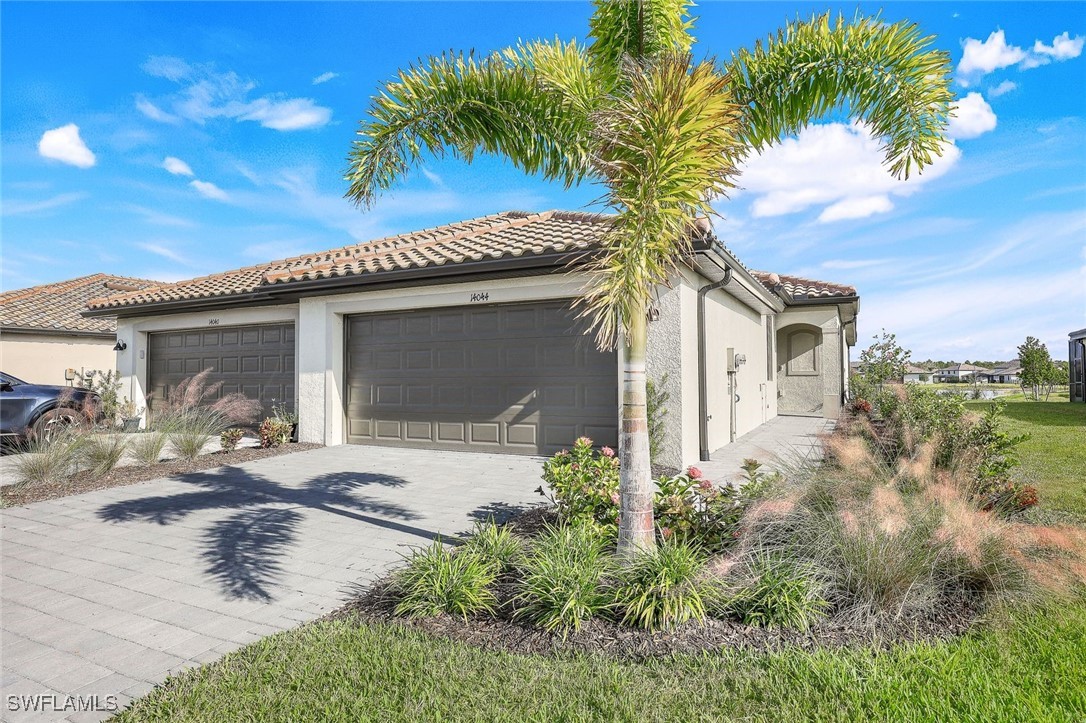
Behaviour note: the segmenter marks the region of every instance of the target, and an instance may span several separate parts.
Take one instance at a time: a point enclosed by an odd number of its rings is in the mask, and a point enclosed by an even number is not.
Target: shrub
[[[702,555],[695,547],[686,543],[666,540],[653,549],[642,552],[633,557],[621,571],[614,592],[615,605],[625,623],[652,630],[660,628],[670,629],[689,620],[703,621],[707,615],[703,596],[704,584],[700,578],[704,563]]]
[[[619,508],[619,460],[612,449],[604,447],[597,452],[593,450],[591,439],[584,437],[577,439],[571,450],[562,450],[544,463],[543,478],[552,495],[551,499],[563,521],[572,524],[592,523],[617,527]],[[538,491],[546,496],[541,486]]]
[[[87,435],[81,451],[86,465],[95,477],[102,477],[114,469],[124,456],[128,448],[128,439],[123,435],[106,433],[104,434],[91,434]]]
[[[180,457],[187,460],[192,460],[201,455],[207,444],[216,436],[221,434],[229,425],[229,420],[221,413],[209,407],[196,407],[186,411],[173,415],[164,426],[170,443]]]
[[[244,435],[244,431],[239,428],[231,428],[224,431],[220,434],[220,444],[223,452],[231,452],[235,450]]]
[[[478,555],[446,548],[438,538],[429,547],[416,549],[407,560],[407,565],[393,577],[393,589],[400,598],[394,610],[396,614],[411,617],[430,617],[446,613],[466,618],[471,614],[495,611],[496,598],[490,588],[497,576],[498,566]]]
[[[483,559],[493,562],[501,572],[511,571],[523,560],[525,551],[524,541],[512,532],[510,528],[497,525],[491,517],[486,523],[477,522],[472,533],[460,548],[461,555],[465,552],[478,555]]]
[[[694,543],[710,551],[720,551],[731,545],[743,514],[747,507],[761,495],[766,481],[765,475],[757,470],[761,465],[755,460],[746,460],[747,483],[740,487],[714,485],[704,477],[698,468],[692,467],[678,475],[658,478],[654,500],[654,515],[662,540],[673,539]]]
[[[583,622],[610,609],[611,602],[603,583],[613,568],[613,559],[606,553],[607,541],[592,525],[566,525],[547,529],[534,543],[522,564],[518,593],[515,598],[516,616],[546,630],[566,634],[571,630],[579,629]]]
[[[273,448],[289,442],[292,435],[292,425],[290,422],[272,417],[273,418],[266,418],[260,425],[258,432],[261,448]]]
[[[128,444],[134,458],[141,464],[146,465],[154,465],[160,460],[167,441],[167,435],[158,431],[149,431],[133,435]]]
[[[120,399],[120,390],[122,385],[120,379],[120,372],[113,370],[92,370],[86,374],[87,386],[99,395],[99,402],[103,420],[107,427],[112,427],[116,425],[121,406]]]
[[[771,628],[778,627],[807,630],[815,620],[825,615],[828,604],[820,595],[821,586],[812,569],[790,560],[758,554],[746,563],[741,584],[738,589],[722,596],[713,612],[734,617],[748,625]]]
[[[86,442],[85,437],[77,428],[63,427],[46,436],[32,435],[15,449],[18,453],[11,458],[18,485],[47,484],[66,480],[77,471],[82,456],[81,451]]]

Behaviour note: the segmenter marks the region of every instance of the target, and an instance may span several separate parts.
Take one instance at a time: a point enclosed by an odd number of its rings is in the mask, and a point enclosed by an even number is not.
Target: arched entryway
[[[824,368],[823,357],[823,334],[819,327],[807,324],[794,324],[779,329],[777,335],[778,403],[778,413],[788,415],[799,415],[822,416],[824,400],[823,381]]]

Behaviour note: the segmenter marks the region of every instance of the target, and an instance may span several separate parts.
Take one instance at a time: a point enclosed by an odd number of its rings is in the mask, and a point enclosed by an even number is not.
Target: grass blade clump
[[[820,596],[820,584],[811,569],[791,560],[775,558],[765,555],[757,555],[747,562],[743,582],[739,588],[723,596],[720,604],[714,612],[734,617],[748,625],[771,628],[778,627],[807,630],[813,622],[825,615],[829,603]]]
[[[702,553],[692,545],[666,539],[654,549],[637,554],[621,572],[614,593],[615,603],[622,616],[622,623],[653,630],[662,628],[669,629],[691,620],[702,621],[706,618],[705,586],[700,576],[705,563]]]
[[[392,588],[399,598],[394,613],[410,617],[430,617],[445,613],[466,618],[472,614],[495,611],[496,597],[490,588],[498,575],[498,567],[492,562],[473,552],[447,548],[438,538],[429,547],[416,549],[407,560],[407,565],[394,576]]]
[[[53,483],[66,480],[78,471],[81,460],[81,452],[86,442],[85,437],[79,430],[70,428],[60,428],[47,435],[32,435],[17,447],[18,454],[12,456],[12,463],[18,486]]]
[[[498,567],[501,572],[508,572],[516,568],[524,559],[525,547],[523,539],[514,534],[509,527],[497,525],[491,517],[486,523],[477,522],[472,533],[460,548],[460,554],[469,553],[478,555],[482,558],[490,561]]]
[[[592,525],[566,525],[549,528],[535,541],[522,564],[519,590],[515,600],[517,608],[516,616],[546,630],[565,634],[580,627],[583,622],[610,609],[611,601],[603,582],[613,571],[613,561],[607,550],[608,542]]]
[[[231,426],[231,421],[221,413],[208,407],[196,407],[170,416],[159,423],[160,428],[165,429],[171,446],[181,458],[190,461],[200,456],[209,442]]]
[[[82,449],[85,465],[95,477],[101,477],[107,474],[117,466],[124,456],[128,448],[128,441],[125,435],[109,433],[87,435]]]
[[[154,465],[160,460],[168,440],[165,433],[158,431],[150,431],[133,435],[129,443],[129,447],[134,458],[142,465]]]

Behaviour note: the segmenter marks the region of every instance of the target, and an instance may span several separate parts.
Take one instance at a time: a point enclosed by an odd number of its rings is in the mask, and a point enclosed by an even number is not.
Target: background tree
[[[845,106],[882,140],[889,171],[904,178],[941,154],[950,104],[949,61],[914,24],[858,17],[850,22],[826,14],[791,23],[750,50],[737,51],[727,63],[697,62],[690,56],[692,20],[688,0],[596,0],[587,47],[575,41],[528,42],[479,58],[464,53],[446,53],[404,70],[374,98],[349,156],[348,197],[364,208],[429,155],[451,154],[469,162],[479,153],[500,154],[521,170],[570,185],[589,180],[602,185],[606,207],[614,213],[582,307],[594,319],[601,347],[623,346],[619,549],[624,552],[653,545],[652,494],[645,386],[646,310],[656,287],[667,283],[690,250],[697,218],[713,214],[711,201],[727,193],[742,157],[798,131],[813,119]]]
[[[1048,389],[1045,393],[1045,400],[1050,395],[1052,385],[1063,380],[1063,375],[1059,373],[1058,368],[1054,365],[1047,347],[1035,337],[1028,336],[1023,344],[1018,347],[1020,365],[1022,369],[1019,379],[1024,394],[1029,394],[1035,401],[1040,400],[1043,390]]]
[[[881,333],[872,337],[874,341],[871,345],[862,351],[860,357],[859,372],[867,384],[880,387],[887,381],[902,381],[912,353],[897,344],[896,334],[889,333],[883,328]]]

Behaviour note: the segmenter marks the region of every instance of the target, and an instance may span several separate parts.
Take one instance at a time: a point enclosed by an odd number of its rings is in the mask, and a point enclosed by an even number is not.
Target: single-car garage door
[[[549,455],[585,434],[601,445],[617,444],[617,358],[614,352],[599,352],[584,320],[578,320],[566,302],[433,309],[351,316],[346,322],[348,443]]]
[[[290,409],[294,409],[295,389],[295,329],[293,323],[271,324],[157,332],[149,334],[149,385],[153,394],[150,405],[153,409],[182,381],[210,367],[209,383],[223,382],[219,395],[239,392],[262,403],[264,416],[270,415],[272,405],[284,405]]]

